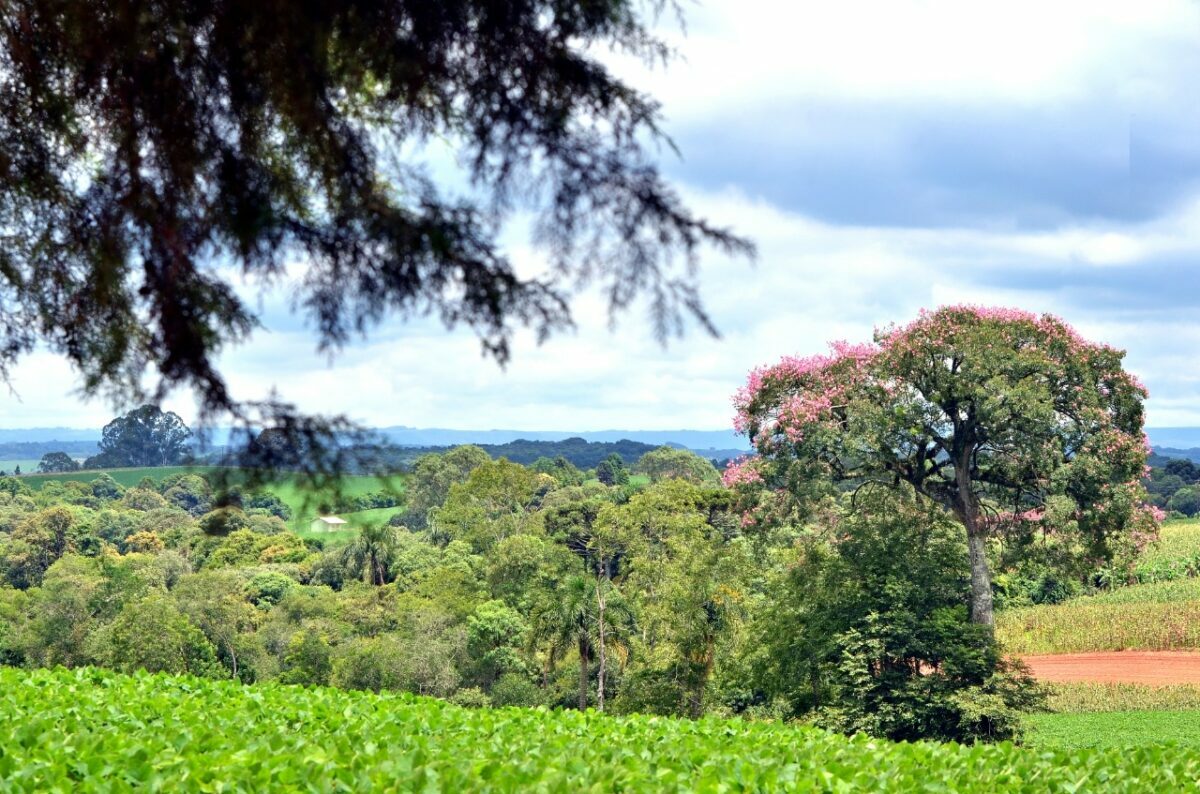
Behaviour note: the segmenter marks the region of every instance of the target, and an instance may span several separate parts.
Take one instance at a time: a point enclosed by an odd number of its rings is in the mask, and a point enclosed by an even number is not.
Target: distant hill
[[[652,430],[542,431],[495,429],[491,430],[460,430],[440,428],[416,428],[404,426],[394,426],[377,429],[393,443],[405,446],[452,446],[464,444],[501,445],[517,441],[562,441],[578,437],[589,442],[612,443],[623,441],[632,441],[653,446],[668,444],[699,451],[749,450],[747,439],[729,430]]]
[[[51,452],[64,452],[73,457],[85,457],[93,455],[98,451],[96,440],[56,440],[46,441],[0,441],[0,460],[8,460],[23,459],[36,460]]]
[[[1200,448],[1200,427],[1150,427],[1145,430],[1153,446],[1185,450],[1195,448]]]
[[[1154,446],[1152,454],[1148,462],[1152,467],[1164,466],[1169,459],[1187,459],[1194,463],[1200,464],[1200,448],[1193,447],[1185,449],[1169,447],[1164,447]]]
[[[613,442],[590,442],[579,436],[557,441],[519,439],[503,444],[484,444],[478,445],[494,458],[504,457],[513,462],[527,465],[542,457],[562,456],[581,469],[592,469],[614,452],[619,455],[629,466],[657,446],[625,439]]]

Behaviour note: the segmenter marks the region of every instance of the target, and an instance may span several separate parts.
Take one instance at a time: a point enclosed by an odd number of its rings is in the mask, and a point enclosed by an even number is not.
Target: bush
[[[283,574],[275,571],[264,571],[254,575],[245,586],[246,599],[259,606],[268,607],[278,603],[297,584],[294,580]]]
[[[986,627],[970,623],[967,613],[966,552],[962,528],[938,509],[905,492],[879,487],[859,492],[854,510],[803,541],[795,562],[779,580],[773,602],[759,622],[760,641],[767,652],[758,676],[769,696],[781,696],[791,703],[794,717],[806,717],[830,729],[848,733],[863,732],[896,740],[930,739],[967,741],[1015,738],[1019,728],[1016,713],[1038,707],[1041,695],[1027,674],[1002,662],[997,644]]]
[[[492,686],[489,695],[492,705],[499,707],[510,706],[532,707],[542,703],[542,691],[524,675],[513,673],[502,675]]]

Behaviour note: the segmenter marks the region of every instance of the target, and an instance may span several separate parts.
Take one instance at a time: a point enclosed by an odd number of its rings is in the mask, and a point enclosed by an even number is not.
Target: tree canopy
[[[113,420],[103,428],[98,454],[85,460],[86,468],[154,466],[165,466],[179,463],[186,455],[192,432],[174,412],[164,412],[154,405],[144,405]]]
[[[77,461],[64,452],[59,451],[46,453],[40,460],[37,469],[39,473],[48,473],[71,472],[79,470],[80,466]]]
[[[687,314],[709,327],[694,282],[701,246],[749,255],[751,244],[693,214],[660,175],[647,147],[669,146],[657,102],[613,74],[597,55],[607,49],[658,62],[671,53],[647,28],[662,3],[482,0],[291,3],[283,2],[93,3],[76,0],[4,0],[0,21],[0,373],[40,342],[65,355],[82,374],[84,391],[128,401],[155,401],[176,385],[195,390],[205,417],[228,412],[247,426],[270,426],[294,411],[274,397],[247,404],[232,396],[216,362],[221,349],[245,339],[260,325],[250,292],[286,288],[313,328],[321,351],[334,351],[387,318],[432,315],[449,327],[468,326],[497,361],[508,360],[513,330],[529,326],[541,338],[570,325],[569,298],[575,288],[599,284],[614,312],[647,295],[660,336],[680,331]],[[531,211],[534,240],[548,256],[546,274],[521,276],[499,241],[509,217]],[[458,178],[431,179],[429,165],[450,160],[464,171],[463,190],[448,189]],[[287,262],[305,262],[303,274],[288,274]],[[235,273],[250,287],[234,289]]]
[[[726,472],[727,483],[769,481],[795,495],[828,478],[856,485],[907,483],[918,493],[952,511],[966,529],[971,567],[971,617],[977,622],[992,623],[992,592],[985,544],[990,532],[1041,525],[1080,532],[1103,554],[1107,538],[1153,520],[1143,509],[1145,493],[1140,483],[1148,452],[1143,430],[1144,387],[1120,365],[1124,352],[1088,342],[1058,318],[1010,309],[952,306],[924,313],[910,325],[879,330],[872,345],[833,344],[831,354],[789,359],[752,373],[747,386],[737,394],[738,428],[750,435],[762,458]]]

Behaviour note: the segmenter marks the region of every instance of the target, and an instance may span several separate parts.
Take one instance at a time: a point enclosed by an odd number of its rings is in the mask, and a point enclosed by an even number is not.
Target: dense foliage
[[[85,461],[84,467],[88,469],[149,466],[167,466],[179,464],[189,453],[188,442],[193,433],[174,412],[164,412],[155,405],[144,405],[112,420],[103,429],[98,453]]]
[[[61,481],[40,477],[36,492],[16,477],[0,481],[0,655],[11,665],[98,664],[116,669],[188,672],[204,676],[413,691],[479,704],[575,705],[693,715],[744,710],[746,701],[725,683],[742,652],[745,625],[763,591],[752,575],[756,552],[739,531],[727,491],[711,478],[695,484],[688,475],[711,465],[689,453],[670,453],[679,470],[656,470],[657,481],[606,485],[561,458],[526,467],[464,447],[420,459],[407,478],[407,505],[379,515],[396,497],[384,491],[362,491],[346,507],[372,511],[378,518],[346,536],[307,532],[309,519],[272,492],[214,488],[208,470],[162,470],[167,476],[124,485],[108,475],[66,474]],[[141,632],[152,632],[155,642],[138,642]]]
[[[589,713],[520,709],[472,710],[429,699],[267,685],[252,687],[185,677],[119,675],[87,669],[33,672],[0,669],[0,778],[16,789],[96,791],[131,788],[151,790],[214,790],[234,780],[247,789],[375,790],[466,791],[840,791],[1071,792],[1103,788],[1104,792],[1191,791],[1200,777],[1200,761],[1193,752],[1145,741],[1111,751],[1049,749],[1034,753],[1011,745],[887,744],[861,736],[849,739],[808,728],[716,719],[685,721],[638,716],[617,718]]]
[[[1002,532],[1022,543],[1049,531],[1080,539],[1083,557],[1110,557],[1115,540],[1152,533],[1156,520],[1143,509],[1146,494],[1140,484],[1148,452],[1143,429],[1144,387],[1120,366],[1124,352],[1086,341],[1058,318],[1010,309],[952,306],[924,313],[909,325],[878,330],[872,345],[833,344],[831,355],[783,359],[779,364],[754,371],[735,399],[738,428],[748,434],[761,455],[750,470],[729,473],[734,482],[764,480],[790,499],[808,494],[822,482],[904,484],[952,513],[965,528],[971,576],[971,618],[983,624],[993,623],[993,593],[987,543]]]
[[[860,731],[893,739],[936,738],[957,740],[1011,738],[1019,732],[1021,714],[1041,705],[1032,683],[1013,662],[1001,662],[999,648],[986,628],[969,620],[966,608],[969,592],[963,566],[965,551],[961,530],[941,509],[884,487],[862,492],[854,512],[831,524],[828,530],[801,537],[796,558],[763,607],[758,663],[765,688],[786,697],[794,714],[814,713],[817,723],[848,733]]]

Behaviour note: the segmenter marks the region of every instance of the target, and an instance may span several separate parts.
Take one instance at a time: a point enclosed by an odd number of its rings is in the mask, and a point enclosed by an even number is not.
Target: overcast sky
[[[697,331],[663,349],[655,344],[644,316],[636,311],[610,332],[600,300],[588,295],[575,305],[579,331],[538,346],[523,336],[506,371],[481,358],[476,340],[432,325],[387,326],[331,363],[314,353],[313,339],[280,301],[264,304],[265,332],[223,359],[236,394],[251,399],[274,387],[309,411],[343,412],[372,425],[584,430],[728,427],[730,396],[751,368],[790,353],[820,351],[830,339],[866,340],[875,326],[911,318],[919,309],[959,300],[1058,313],[1090,337],[1128,350],[1127,366],[1149,385],[1151,426],[1200,425],[1200,5],[1188,2],[799,2],[709,0],[689,9],[687,35],[664,23],[663,31],[684,57],[663,71],[618,62],[613,66],[660,99],[683,158],[662,163],[697,211],[756,240],[761,255],[756,265],[705,257],[702,290],[723,337],[716,341]],[[2,426],[101,426],[112,414],[104,402],[80,403],[67,365],[41,353],[18,367]],[[538,260],[515,233],[512,254],[528,269]],[[191,397],[178,394],[169,406],[190,417]]]

